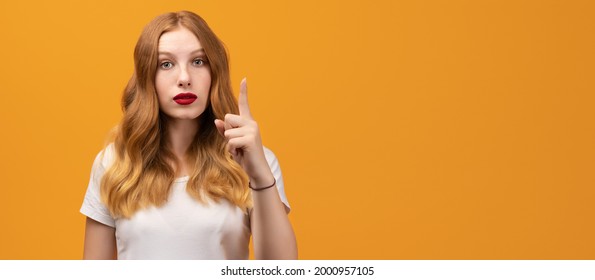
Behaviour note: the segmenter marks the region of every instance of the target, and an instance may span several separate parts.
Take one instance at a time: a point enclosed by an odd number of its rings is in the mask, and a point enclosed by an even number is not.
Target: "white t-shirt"
[[[98,154],[94,162],[88,187],[80,212],[92,219],[111,227],[115,227],[118,259],[248,259],[249,255],[250,224],[248,215],[243,213],[238,207],[223,199],[218,203],[208,199],[208,203],[201,203],[191,197],[185,190],[189,176],[177,178],[173,183],[168,201],[161,207],[152,206],[138,211],[130,218],[113,218],[100,198],[100,184],[102,176],[111,164],[114,158],[113,144],[110,144],[106,149]],[[281,201],[289,208],[289,204],[285,195],[282,174],[276,157],[270,149],[264,148],[266,158],[276,180]],[[105,155],[101,158],[103,151]]]

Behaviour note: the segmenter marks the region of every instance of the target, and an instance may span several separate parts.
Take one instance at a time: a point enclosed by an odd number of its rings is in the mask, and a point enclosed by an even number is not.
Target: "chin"
[[[171,117],[171,118],[179,120],[195,120],[199,118],[201,114],[194,114],[192,115],[185,115],[175,116]]]
[[[193,113],[185,112],[184,113],[172,114],[165,113],[165,114],[168,119],[175,120],[193,120],[197,119],[201,116],[202,112],[198,113],[198,112]]]

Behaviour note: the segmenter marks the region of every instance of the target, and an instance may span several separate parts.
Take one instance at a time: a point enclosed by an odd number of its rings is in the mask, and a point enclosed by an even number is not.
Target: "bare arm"
[[[292,227],[287,215],[287,210],[279,198],[278,189],[275,187],[260,191],[252,191],[254,207],[250,214],[251,228],[253,236],[254,253],[256,259],[297,259],[297,247],[295,235]]]
[[[116,259],[117,256],[115,234],[115,228],[105,225],[87,217],[86,222],[85,235],[83,259],[102,260]]]
[[[253,187],[260,188],[271,185],[275,180],[265,156],[258,126],[251,114],[247,98],[247,87],[245,78],[240,84],[239,109],[239,115],[231,114],[226,114],[224,120],[216,119],[215,124],[221,135],[226,138],[229,151],[235,160],[244,170],[249,177]],[[256,259],[297,259],[297,250],[296,239],[285,208],[279,197],[276,186],[262,190],[252,191],[253,207],[250,217],[251,228],[253,236],[255,255]]]

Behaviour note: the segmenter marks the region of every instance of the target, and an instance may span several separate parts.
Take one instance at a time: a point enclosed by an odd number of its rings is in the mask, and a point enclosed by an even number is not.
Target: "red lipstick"
[[[193,103],[197,98],[197,97],[195,94],[191,93],[181,93],[177,95],[172,99],[175,101],[175,102],[181,105],[188,105]]]

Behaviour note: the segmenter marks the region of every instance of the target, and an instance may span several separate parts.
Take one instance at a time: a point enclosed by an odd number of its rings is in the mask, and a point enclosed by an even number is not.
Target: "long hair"
[[[238,114],[238,106],[231,89],[228,59],[225,47],[202,18],[192,12],[182,11],[174,13],[169,13],[158,16],[145,27],[139,38],[134,51],[134,72],[124,91],[122,99],[123,118],[115,130],[114,143],[115,159],[104,175],[101,182],[101,197],[113,216],[129,218],[137,211],[151,205],[160,206],[166,202],[175,177],[176,158],[168,148],[166,141],[167,117],[160,110],[155,85],[155,78],[158,65],[158,42],[162,34],[180,27],[186,28],[196,36],[203,47],[210,65],[211,77],[211,86],[206,109],[197,120],[200,128],[186,154],[191,172],[186,188],[187,192],[194,198],[204,203],[207,197],[217,202],[221,199],[226,199],[246,212],[251,206],[251,197],[247,187],[248,179],[244,171],[232,158],[226,148],[226,141],[218,132],[214,124],[216,118],[223,119],[226,113]]]

